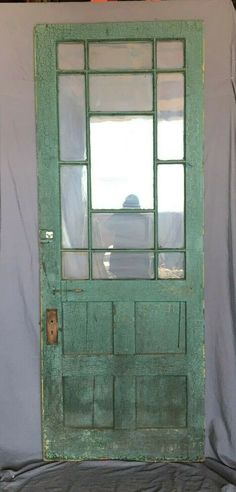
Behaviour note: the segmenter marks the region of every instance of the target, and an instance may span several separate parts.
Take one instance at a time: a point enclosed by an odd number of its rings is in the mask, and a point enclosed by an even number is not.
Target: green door
[[[48,460],[67,459],[196,460],[203,457],[204,422],[203,413],[204,390],[202,213],[203,207],[202,178],[202,127],[203,117],[202,94],[202,26],[200,22],[160,22],[54,25],[41,25],[36,27],[36,82],[38,146],[41,280],[42,382],[44,458]]]

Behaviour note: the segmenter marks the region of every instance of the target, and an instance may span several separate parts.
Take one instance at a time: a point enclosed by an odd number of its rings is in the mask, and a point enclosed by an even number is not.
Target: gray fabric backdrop
[[[232,467],[236,466],[236,279],[236,176],[235,145],[236,115],[235,94],[236,90],[235,71],[236,48],[232,58],[232,46],[236,44],[235,27],[235,14],[230,0],[167,0],[159,3],[151,2],[117,2],[106,4],[56,3],[46,4],[0,4],[0,184],[1,188],[0,247],[0,466],[14,468],[24,462],[41,459],[40,391],[39,300],[37,202],[37,175],[35,137],[33,27],[39,23],[195,19],[204,19],[205,39],[205,308],[206,330],[206,454]]]

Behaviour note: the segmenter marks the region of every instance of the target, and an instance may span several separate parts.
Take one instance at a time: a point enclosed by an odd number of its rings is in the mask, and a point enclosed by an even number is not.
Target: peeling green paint
[[[42,413],[44,440],[44,459],[49,460],[121,459],[148,461],[202,460],[204,445],[204,418],[203,285],[203,244],[202,235],[203,213],[203,165],[202,142],[203,137],[202,24],[197,21],[166,22],[157,22],[100,24],[40,25],[35,29],[36,55],[36,96],[40,231],[54,231],[54,238],[48,242],[42,240],[40,248],[41,276],[42,381]],[[186,76],[185,141],[186,152],[184,161],[186,181],[186,275],[184,280],[124,281],[62,280],[61,269],[60,194],[58,148],[57,77],[57,46],[59,42],[98,40],[132,40],[181,39],[185,41]],[[58,309],[58,345],[50,346],[46,344],[46,309]],[[149,345],[143,336],[137,316],[143,318],[143,332],[149,333]],[[155,325],[145,323],[152,308]],[[172,316],[169,338],[165,335],[168,329],[167,316]],[[103,316],[95,316],[99,309]],[[170,307],[164,310],[164,303]]]

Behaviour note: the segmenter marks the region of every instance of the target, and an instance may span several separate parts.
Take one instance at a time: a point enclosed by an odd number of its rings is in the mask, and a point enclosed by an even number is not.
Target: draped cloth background
[[[230,0],[168,0],[159,2],[112,2],[105,4],[71,3],[27,4],[0,4],[0,194],[1,198],[0,219],[0,450],[0,465],[3,471],[0,490],[16,490],[32,476],[53,478],[54,491],[65,490],[172,490],[176,479],[181,476],[177,490],[193,490],[216,490],[221,486],[233,491],[227,484],[227,476],[236,481],[236,388],[236,148],[236,44],[235,13]],[[174,20],[179,19],[200,19],[204,20],[205,58],[205,312],[206,334],[206,456],[213,459],[208,463],[226,477],[213,488],[207,488],[215,476],[212,470],[200,488],[196,488],[203,472],[203,465],[162,465],[117,463],[97,464],[49,464],[41,466],[40,385],[39,284],[37,205],[37,173],[35,139],[35,118],[33,28],[38,23],[162,20]],[[68,482],[61,488],[67,476],[76,478],[79,472],[80,488]],[[49,485],[37,487],[36,481],[33,489],[26,486],[20,490],[51,490]],[[108,473],[112,479],[110,487],[100,478]],[[161,488],[167,477],[172,488]],[[123,480],[130,480],[128,488],[122,485]],[[190,486],[190,475],[194,480]]]

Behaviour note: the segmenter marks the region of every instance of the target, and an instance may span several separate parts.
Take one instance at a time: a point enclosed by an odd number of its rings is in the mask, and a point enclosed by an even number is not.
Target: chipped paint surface
[[[42,383],[42,411],[44,442],[44,456],[46,460],[122,459],[144,461],[202,460],[204,443],[204,368],[202,299],[203,295],[202,254],[203,193],[202,188],[202,27],[200,22],[183,22],[156,22],[103,24],[41,25],[36,28],[36,70],[39,190],[40,231],[53,231],[53,237],[41,236],[41,277]],[[60,201],[57,92],[57,43],[93,40],[146,40],[158,39],[181,39],[185,41],[186,75],[185,91],[186,95],[186,156],[185,164],[186,193],[186,278],[179,280],[133,280],[125,281],[61,280],[61,244]],[[56,309],[58,316],[58,344],[48,345],[46,339],[46,309]]]

